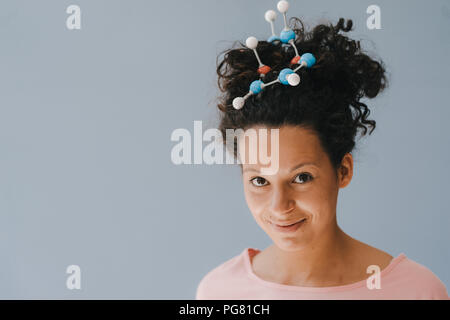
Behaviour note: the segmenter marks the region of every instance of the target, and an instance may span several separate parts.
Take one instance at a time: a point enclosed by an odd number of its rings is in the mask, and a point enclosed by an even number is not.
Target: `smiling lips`
[[[301,220],[294,223],[282,225],[280,225],[273,223],[270,222],[270,224],[275,230],[285,232],[292,232],[297,230],[303,223],[306,219],[306,218],[301,219]]]

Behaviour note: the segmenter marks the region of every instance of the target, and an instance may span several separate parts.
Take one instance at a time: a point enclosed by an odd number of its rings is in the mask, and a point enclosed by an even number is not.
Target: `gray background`
[[[193,133],[193,120],[204,120],[204,128],[217,125],[215,62],[216,55],[236,41],[251,35],[265,39],[271,31],[263,16],[266,10],[276,8],[277,0],[163,1],[14,1],[0,1],[0,298],[58,298],[193,299],[198,282],[209,270],[239,253],[246,247],[266,248],[271,242],[253,219],[245,203],[238,166],[174,165],[170,158],[172,130],[185,127]],[[299,16],[312,26],[322,19],[330,19],[334,24],[340,16],[354,20],[355,28],[351,35],[362,40],[363,47],[384,59],[390,72],[391,86],[382,96],[369,102],[377,127],[372,136],[362,140],[355,152],[355,175],[351,184],[339,193],[338,222],[351,236],[397,256],[401,252],[432,270],[450,288],[449,222],[450,138],[448,127],[450,112],[448,101],[450,6],[447,0],[421,1],[292,1],[288,16]],[[82,290],[67,290],[65,268],[72,263],[81,266]],[[71,31],[66,28],[66,9],[71,3],[81,6],[82,29]],[[366,9],[371,3],[381,6],[382,30],[367,30]],[[282,29],[282,19],[276,21],[277,33]]]

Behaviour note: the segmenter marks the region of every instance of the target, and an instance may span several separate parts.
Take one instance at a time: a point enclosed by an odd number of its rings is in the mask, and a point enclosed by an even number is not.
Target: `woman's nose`
[[[271,202],[271,211],[276,214],[283,214],[291,212],[295,207],[295,201],[291,196],[290,192],[286,189],[288,188],[279,187],[275,187],[273,191]]]

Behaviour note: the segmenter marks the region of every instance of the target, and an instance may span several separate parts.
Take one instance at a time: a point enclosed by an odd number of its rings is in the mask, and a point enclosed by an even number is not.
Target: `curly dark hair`
[[[358,129],[362,130],[364,136],[370,128],[370,135],[375,128],[377,122],[368,119],[370,111],[366,104],[360,101],[363,97],[374,98],[388,85],[384,63],[371,58],[360,48],[360,41],[355,41],[342,33],[352,31],[353,21],[340,18],[336,25],[330,24],[319,24],[310,31],[305,31],[303,22],[298,17],[291,17],[288,22],[296,34],[295,44],[300,54],[308,52],[316,56],[316,64],[308,69],[302,68],[298,72],[301,78],[300,85],[293,87],[277,83],[263,89],[259,94],[250,96],[242,109],[237,110],[232,107],[233,98],[247,94],[252,81],[260,78],[257,71],[258,63],[252,50],[239,41],[235,41],[233,47],[222,52],[217,58],[218,85],[222,94],[218,98],[218,107],[221,112],[219,129],[225,139],[226,129],[246,129],[256,125],[262,125],[268,127],[279,127],[283,125],[292,125],[313,129],[336,170],[339,166],[344,155],[353,150]],[[293,67],[290,62],[295,53],[291,45],[276,41],[272,43],[265,41],[259,41],[257,51],[263,63],[271,67],[271,71],[264,78],[265,83],[276,79],[280,70],[286,67]],[[233,156],[237,157],[237,148],[234,142]],[[223,59],[218,61],[223,53]],[[238,43],[240,47],[234,48]]]

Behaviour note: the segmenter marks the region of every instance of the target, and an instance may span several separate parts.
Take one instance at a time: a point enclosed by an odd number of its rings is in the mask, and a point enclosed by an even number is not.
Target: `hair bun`
[[[265,124],[269,126],[279,126],[285,124],[312,126],[318,133],[333,162],[337,165],[345,153],[351,151],[355,144],[355,137],[359,128],[364,136],[370,128],[369,135],[375,128],[377,122],[368,119],[370,111],[367,105],[360,101],[363,97],[374,98],[387,86],[386,70],[382,61],[372,58],[361,49],[360,41],[349,38],[345,33],[353,29],[353,21],[342,18],[334,25],[330,23],[317,25],[309,32],[299,18],[293,17],[289,20],[296,35],[295,45],[299,52],[312,52],[317,60],[309,71],[299,69],[300,83],[295,88],[277,83],[250,97],[242,109],[235,109],[232,104],[233,99],[248,93],[249,84],[253,81],[259,79],[258,63],[253,52],[240,41],[236,41],[231,49],[227,49],[218,56],[217,63],[218,86],[222,93],[219,99],[218,108],[223,112],[220,127],[224,135],[226,129],[246,128],[256,124]],[[274,80],[282,69],[289,65],[294,53],[293,47],[278,41],[271,42],[258,41],[258,55],[271,69],[265,76],[265,83]]]

